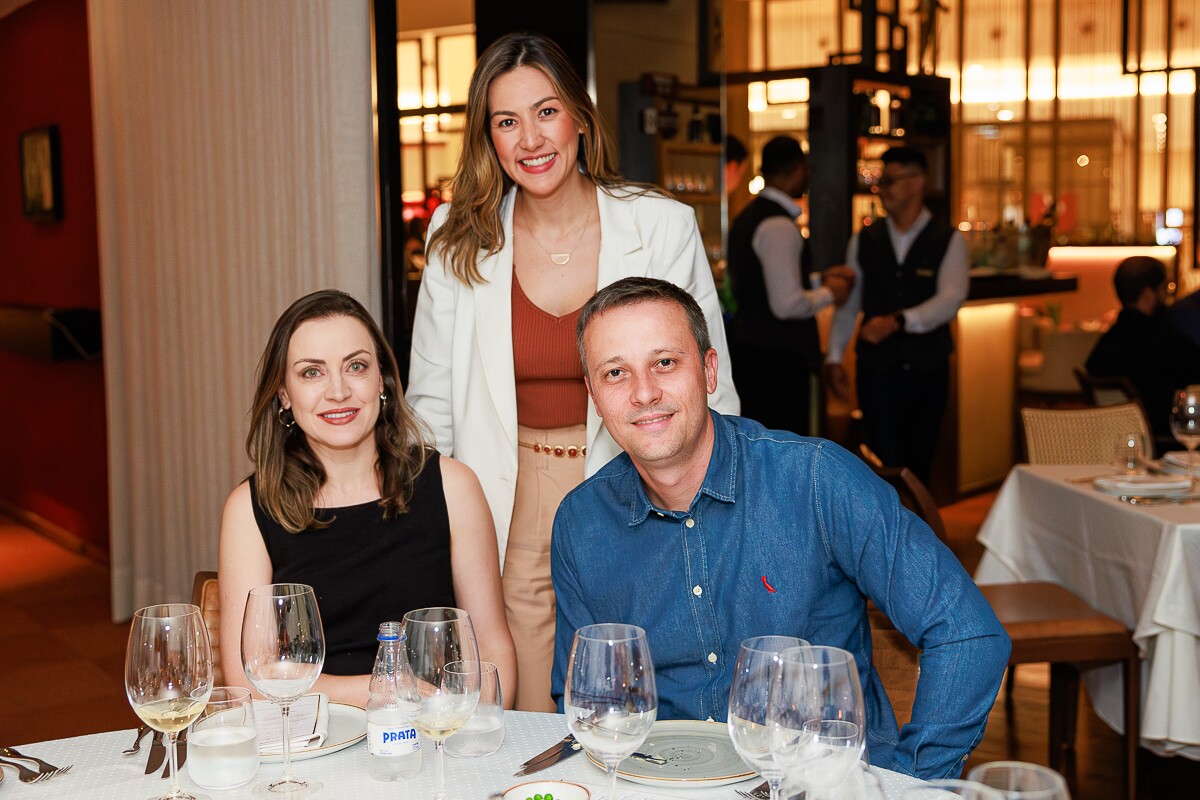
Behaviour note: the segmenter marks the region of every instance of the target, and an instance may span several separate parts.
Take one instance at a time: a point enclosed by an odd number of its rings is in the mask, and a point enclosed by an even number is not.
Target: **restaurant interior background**
[[[104,324],[104,356],[55,361],[0,345],[8,432],[0,440],[0,507],[112,567],[113,618],[125,619],[141,599],[185,598],[194,570],[213,567],[223,497],[248,472],[243,447],[253,368],[272,321],[293,297],[320,286],[344,287],[390,318],[400,354],[407,350],[403,287],[410,273],[403,223],[427,214],[430,196],[451,175],[458,153],[466,85],[483,33],[533,25],[519,13],[570,27],[560,36],[588,72],[629,176],[662,183],[697,208],[711,257],[719,268],[723,225],[750,196],[745,186],[720,191],[720,125],[744,139],[752,153],[779,131],[812,139],[817,108],[812,74],[860,49],[858,0],[652,0],[641,2],[522,3],[519,10],[480,0],[359,4],[313,0],[298,14],[291,3],[126,3],[119,0],[0,0],[0,138],[13,144],[0,172],[0,307],[100,309]],[[1200,17],[1194,2],[1130,0],[1133,39],[1122,71],[1123,0],[941,0],[935,46],[923,52],[924,77],[917,57],[922,1],[879,0],[881,51],[904,31],[910,40],[890,78],[867,87],[848,84],[845,107],[862,112],[841,136],[843,173],[829,180],[851,209],[838,220],[847,233],[875,213],[869,188],[880,147],[929,123],[944,137],[942,185],[934,202],[971,233],[980,267],[1011,267],[1022,227],[1049,227],[1056,245],[1169,243],[1182,292],[1200,284],[1194,243],[1196,67],[1200,62]],[[35,223],[22,215],[16,142],[23,131],[58,125],[65,213],[57,220]],[[912,86],[947,84],[946,119],[920,112]],[[387,96],[385,69],[392,51],[387,16],[395,31],[395,128],[372,95]],[[814,247],[836,260],[845,238],[813,225]],[[396,159],[383,161],[393,138]]]

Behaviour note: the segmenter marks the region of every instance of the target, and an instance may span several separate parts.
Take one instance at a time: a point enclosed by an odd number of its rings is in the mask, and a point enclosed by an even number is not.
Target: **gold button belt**
[[[533,450],[535,453],[551,455],[561,458],[563,457],[574,458],[582,456],[586,456],[586,445],[566,445],[534,443],[518,441],[519,446]]]

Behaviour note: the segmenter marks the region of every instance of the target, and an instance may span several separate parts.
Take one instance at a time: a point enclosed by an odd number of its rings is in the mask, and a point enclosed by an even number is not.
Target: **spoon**
[[[133,746],[122,751],[122,755],[129,756],[138,753],[140,749],[142,740],[151,729],[148,725],[143,724],[139,727],[135,741]]]

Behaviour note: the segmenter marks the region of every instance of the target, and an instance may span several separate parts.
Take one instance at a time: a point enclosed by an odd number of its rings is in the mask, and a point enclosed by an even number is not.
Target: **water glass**
[[[189,748],[188,773],[194,783],[206,789],[228,789],[246,784],[255,777],[259,766],[258,736],[252,698],[249,690],[239,687],[218,687],[213,690],[203,714],[194,724],[188,738]]]
[[[1024,762],[1010,761],[1000,761],[982,764],[972,769],[968,775],[968,779],[1000,791],[1004,800],[1071,800],[1064,778],[1060,774],[1044,766]]]
[[[1149,457],[1149,452],[1144,434],[1136,431],[1121,434],[1115,444],[1114,453],[1114,463],[1118,470],[1127,474],[1139,474],[1144,471],[1144,467]]]
[[[480,661],[480,692],[475,711],[462,728],[454,735],[446,739],[444,747],[446,753],[455,757],[475,757],[489,755],[497,751],[503,743],[505,733],[501,690],[497,665],[491,662]]]

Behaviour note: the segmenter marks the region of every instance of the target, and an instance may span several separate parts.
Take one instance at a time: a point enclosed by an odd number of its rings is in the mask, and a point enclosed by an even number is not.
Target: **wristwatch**
[[[893,317],[898,325],[900,330],[905,330],[905,316],[903,311],[894,312]]]

